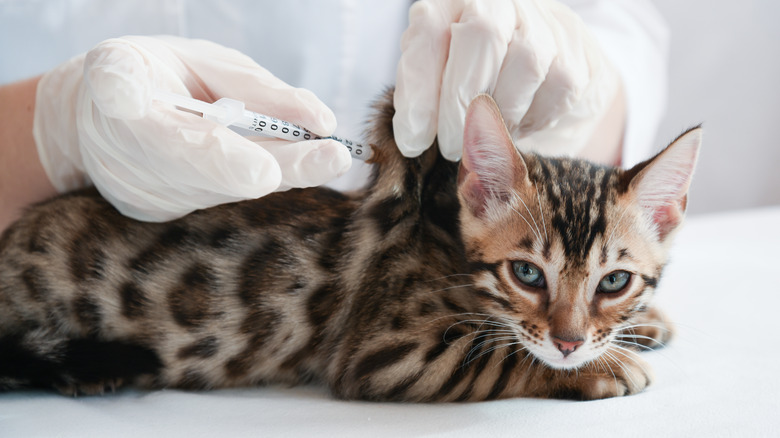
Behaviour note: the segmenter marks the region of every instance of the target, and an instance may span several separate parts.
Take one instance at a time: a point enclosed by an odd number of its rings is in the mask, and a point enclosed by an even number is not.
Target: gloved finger
[[[281,182],[281,171],[273,156],[247,139],[225,127],[191,114],[166,108],[162,110],[151,110],[147,118],[127,123],[140,143],[144,145],[143,152],[150,167],[157,174],[164,175],[174,184],[196,187],[227,195],[249,198],[261,197],[275,190]]]
[[[154,175],[174,192],[184,187],[196,188],[230,196],[245,198],[257,198],[275,190],[281,181],[281,172],[274,158],[266,151],[227,128],[188,113],[167,108],[164,104],[154,103],[147,116],[141,119],[113,123],[100,115],[89,101],[79,116],[80,136],[84,142],[82,149],[93,149],[95,153],[105,157],[113,157],[116,161],[115,172],[125,172],[140,175]],[[129,174],[121,177],[129,179]]]
[[[449,58],[446,64],[442,81],[438,125],[439,146],[443,156],[450,160],[459,160],[462,152],[462,141],[466,111],[470,101],[481,92],[493,89],[513,35],[516,22],[516,12],[512,1],[476,1],[466,6],[458,23],[453,24]]]
[[[398,64],[394,97],[395,114],[393,118],[394,137],[400,150],[406,157],[415,157],[430,147],[436,135],[442,76],[449,52],[450,40],[450,24],[455,22],[463,8],[464,0],[455,1],[417,1],[411,7],[409,13],[409,25],[403,35],[401,42],[402,54]]]
[[[188,71],[198,79],[186,85],[191,92],[200,87],[212,100],[227,97],[242,101],[247,105],[247,109],[261,113],[298,124],[320,135],[331,135],[336,128],[337,123],[334,113],[309,90],[292,87],[239,51],[206,41],[185,39],[174,37],[166,37],[161,40],[169,42],[170,48],[187,67]]]
[[[544,80],[557,53],[557,45],[544,16],[545,12],[539,9],[535,2],[520,2],[516,4],[517,10],[517,27],[514,32],[492,94],[510,130],[517,127],[529,108],[537,91]]]
[[[86,54],[84,69],[85,84],[92,99],[106,116],[128,120],[139,119],[147,114],[152,98],[152,89],[156,86],[176,92],[187,94],[187,90],[183,85],[176,70],[181,63],[169,52],[158,48],[157,53],[151,53],[143,46],[132,40],[124,38],[104,40]]]
[[[342,175],[348,171],[352,163],[351,155],[345,146],[333,140],[325,139],[297,142],[290,142],[281,140],[262,138],[255,137],[254,141],[274,156],[281,169],[282,175],[282,181],[277,191],[293,188],[315,187],[324,184]]]
[[[563,116],[569,113],[581,98],[587,86],[590,82],[590,67],[584,49],[583,41],[587,40],[588,36],[580,20],[569,9],[557,4],[551,4],[550,8],[553,18],[547,21],[556,39],[557,52],[544,81],[540,86],[530,107],[521,121],[515,133],[520,136],[552,126]]]

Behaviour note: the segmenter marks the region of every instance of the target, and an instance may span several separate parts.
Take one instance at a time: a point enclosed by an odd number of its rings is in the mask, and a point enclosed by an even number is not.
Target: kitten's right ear
[[[527,177],[527,169],[524,161],[516,149],[498,108],[493,99],[489,95],[483,94],[476,97],[468,107],[465,122],[463,152],[458,178],[458,189],[467,207],[475,217],[482,217],[491,205],[507,202],[511,199],[516,180]]]
[[[639,204],[655,225],[661,241],[681,223],[687,206],[687,195],[697,160],[702,140],[702,127],[694,127],[681,135],[661,152],[651,159],[637,165],[626,173],[632,175],[629,185],[630,190],[634,193]]]

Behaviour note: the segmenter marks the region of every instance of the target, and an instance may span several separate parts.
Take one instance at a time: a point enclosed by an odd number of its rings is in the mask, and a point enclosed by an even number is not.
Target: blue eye
[[[517,279],[522,283],[528,286],[536,288],[541,288],[545,287],[545,279],[541,270],[536,266],[528,262],[522,261],[514,261],[512,264],[513,271]]]
[[[608,293],[615,293],[620,291],[626,287],[631,277],[631,274],[625,271],[615,271],[605,276],[599,284],[598,289],[599,292]]]

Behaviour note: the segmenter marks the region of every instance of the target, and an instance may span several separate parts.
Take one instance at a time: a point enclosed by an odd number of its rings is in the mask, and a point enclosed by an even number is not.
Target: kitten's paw
[[[652,373],[648,365],[637,354],[630,351],[613,350],[609,356],[605,356],[581,369],[576,374],[568,372],[561,376],[561,380],[550,382],[552,388],[556,388],[548,395],[552,398],[558,398],[580,400],[594,400],[635,394],[640,392],[650,385],[652,380]]]
[[[89,396],[96,395],[103,395],[108,392],[113,393],[124,384],[121,378],[115,379],[108,379],[98,382],[74,382],[65,384],[55,385],[55,388],[63,395],[72,397],[76,397],[80,395],[85,395]]]
[[[605,373],[602,369],[599,376],[595,378],[586,392],[588,399],[599,399],[636,394],[642,391],[651,384],[653,377],[652,370],[648,364],[634,353],[617,352],[613,352],[614,359],[606,361],[609,371]]]
[[[616,341],[623,346],[639,351],[643,351],[652,350],[665,347],[667,343],[671,340],[674,334],[674,326],[661,310],[655,307],[649,307],[646,312],[641,313],[637,320],[628,328],[621,331],[618,335]]]

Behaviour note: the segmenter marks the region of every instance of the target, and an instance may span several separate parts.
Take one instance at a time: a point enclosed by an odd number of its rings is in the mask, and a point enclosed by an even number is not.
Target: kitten
[[[296,190],[195,212],[171,223],[141,223],[122,216],[93,190],[71,193],[33,207],[0,238],[0,387],[54,387],[66,394],[95,393],[127,383],[146,388],[168,387],[205,389],[276,383],[321,382],[338,398],[409,401],[458,401],[516,397],[555,397],[593,399],[638,393],[651,382],[649,367],[631,349],[667,340],[670,327],[649,303],[661,275],[670,242],[684,215],[688,187],[700,144],[701,129],[691,129],[655,157],[628,170],[599,166],[580,160],[517,153],[494,101],[487,95],[478,96],[468,108],[461,165],[443,160],[435,146],[417,158],[407,160],[398,153],[392,134],[392,101],[390,93],[380,102],[370,138],[376,164],[369,188],[352,195],[319,188]]]

